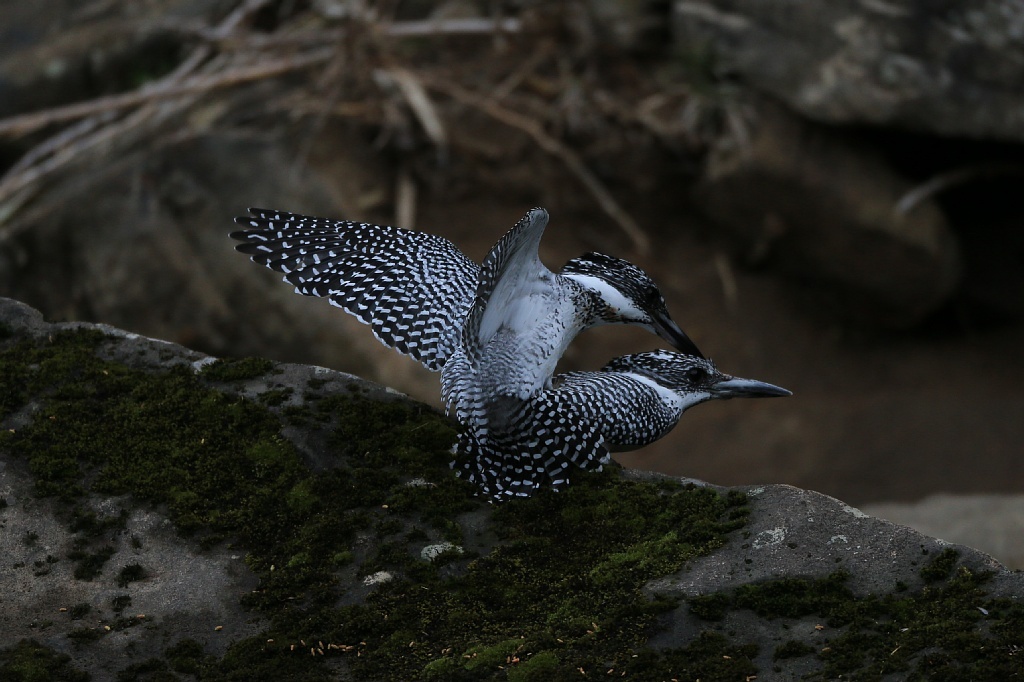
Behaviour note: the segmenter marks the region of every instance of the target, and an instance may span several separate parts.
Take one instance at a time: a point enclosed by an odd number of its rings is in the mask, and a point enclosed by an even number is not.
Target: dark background
[[[273,2],[39,2],[0,5],[0,294],[28,302],[51,319],[99,321],[220,355],[251,355],[323,365],[374,379],[437,405],[438,378],[378,344],[368,330],[321,300],[303,298],[232,250],[231,219],[251,206],[396,224],[446,235],[477,260],[530,206],[544,205],[552,215],[541,254],[552,269],[585,250],[600,250],[636,261],[661,284],[674,317],[723,371],[788,387],[795,394],[786,400],[718,402],[698,407],[664,441],[619,458],[624,464],[726,484],[787,483],[828,493],[852,504],[918,500],[934,493],[1019,493],[1024,486],[1024,324],[1024,212],[1020,199],[1024,160],[1024,46],[1012,37],[1024,22],[1017,2],[884,3],[837,2],[815,10],[754,2],[389,3]],[[596,369],[613,356],[659,347],[658,338],[629,328],[598,328],[577,338],[561,367]],[[487,25],[497,13],[510,22],[500,32]]]

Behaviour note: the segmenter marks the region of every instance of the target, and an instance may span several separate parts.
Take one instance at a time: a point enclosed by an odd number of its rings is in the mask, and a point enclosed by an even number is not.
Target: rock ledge
[[[720,679],[911,675],[957,679],[1004,679],[1024,670],[1024,579],[987,556],[866,515],[830,497],[781,485],[728,489],[636,471],[614,471],[584,479],[568,491],[495,507],[481,502],[446,469],[454,429],[440,414],[389,390],[331,370],[255,360],[215,361],[188,349],[99,325],[46,323],[37,312],[15,301],[0,298],[0,498],[3,604],[0,614],[0,679],[511,679],[578,679],[580,672],[636,679]]]

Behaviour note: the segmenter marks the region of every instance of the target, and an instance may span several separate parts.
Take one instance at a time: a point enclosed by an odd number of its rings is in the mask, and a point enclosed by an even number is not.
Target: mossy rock
[[[576,680],[586,677],[727,680],[791,673],[810,678],[1006,679],[1016,673],[1024,643],[1024,614],[1012,596],[1022,581],[980,556],[859,515],[830,498],[780,486],[733,490],[611,470],[579,477],[569,489],[494,506],[483,501],[448,468],[455,428],[438,412],[338,374],[259,361],[212,364],[187,349],[81,326],[46,325],[37,319],[0,340],[0,457],[30,479],[36,507],[53,510],[70,539],[68,551],[43,558],[45,537],[26,527],[10,546],[40,563],[39,575],[54,568],[95,597],[71,601],[71,614],[44,618],[23,627],[68,641],[70,657],[28,637],[0,646],[0,672],[12,679],[83,679],[87,672],[124,679],[327,679]],[[166,518],[181,545],[197,553],[237,554],[251,586],[233,597],[240,620],[258,624],[245,633],[181,626],[171,612],[131,614],[145,590],[171,579],[188,586],[188,572],[165,576],[155,558],[137,559],[160,541],[130,526],[140,510]],[[25,514],[27,491],[18,491],[0,514]],[[136,642],[128,655],[106,656],[119,636]],[[867,559],[884,552],[888,569]]]

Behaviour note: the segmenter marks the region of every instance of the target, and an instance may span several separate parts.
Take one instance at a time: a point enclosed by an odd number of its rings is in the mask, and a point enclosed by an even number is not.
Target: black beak
[[[652,325],[655,332],[662,338],[678,350],[683,353],[703,358],[705,358],[695,344],[667,314],[652,316]]]
[[[734,398],[781,397],[793,395],[791,391],[768,383],[747,379],[728,377],[713,384],[709,389],[715,398],[724,399]]]

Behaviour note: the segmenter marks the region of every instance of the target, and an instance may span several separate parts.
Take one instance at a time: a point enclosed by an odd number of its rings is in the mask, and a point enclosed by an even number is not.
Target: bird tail
[[[481,495],[495,501],[530,497],[543,487],[558,491],[570,484],[570,479],[577,470],[601,471],[603,463],[608,461],[607,453],[602,444],[594,448],[595,453],[583,458],[565,449],[551,450],[552,443],[541,443],[535,440],[525,442],[521,439],[496,437],[494,432],[468,430],[461,433],[456,452],[456,459],[451,465],[457,475],[477,485]]]
[[[529,497],[551,480],[547,472],[534,464],[534,459],[527,454],[503,446],[498,442],[471,431],[466,431],[460,436],[456,458],[451,465],[457,475],[477,485],[481,495],[497,502],[518,498]]]

